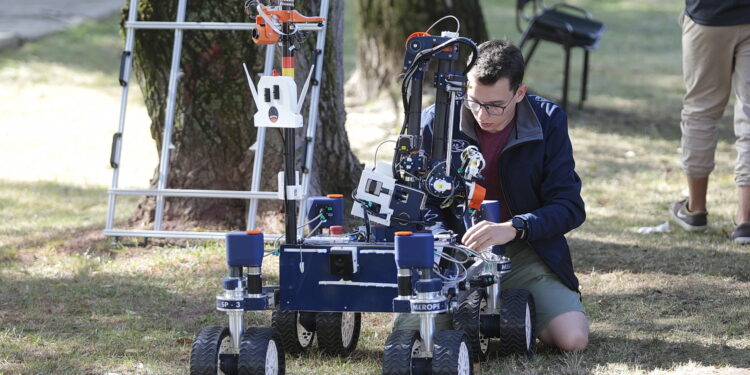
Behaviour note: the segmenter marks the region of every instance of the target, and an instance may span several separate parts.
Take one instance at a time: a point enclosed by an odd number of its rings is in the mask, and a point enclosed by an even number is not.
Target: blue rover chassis
[[[393,312],[393,300],[398,296],[397,270],[394,258],[394,244],[370,244],[358,242],[346,242],[333,244],[323,244],[283,245],[280,251],[280,287],[279,309],[301,311],[370,312]],[[343,259],[351,262],[352,272],[336,273],[335,259]]]

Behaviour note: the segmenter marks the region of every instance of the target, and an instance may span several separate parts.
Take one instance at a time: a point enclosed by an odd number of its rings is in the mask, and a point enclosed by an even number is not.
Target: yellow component
[[[294,68],[282,68],[282,75],[285,76],[294,77],[295,73],[294,75],[295,71]]]
[[[406,146],[401,146],[402,151],[403,150],[406,150]]]

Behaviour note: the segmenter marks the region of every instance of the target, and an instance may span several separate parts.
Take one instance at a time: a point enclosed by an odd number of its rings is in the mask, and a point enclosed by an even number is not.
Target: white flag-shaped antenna
[[[257,104],[259,101],[258,94],[256,89],[253,83],[250,75],[245,63],[243,63],[243,67],[245,72],[249,87],[254,100]]]
[[[312,65],[306,81],[300,94],[300,95],[297,106],[297,113],[300,113],[303,105],[304,101],[309,85],[312,74],[315,70],[315,65]]]

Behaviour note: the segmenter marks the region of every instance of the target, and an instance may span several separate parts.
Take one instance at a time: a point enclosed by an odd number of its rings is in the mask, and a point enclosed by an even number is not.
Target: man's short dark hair
[[[490,40],[478,45],[479,56],[470,73],[475,76],[479,82],[484,85],[492,85],[502,78],[508,78],[511,91],[516,91],[523,81],[524,73],[524,60],[520,49],[507,40]]]

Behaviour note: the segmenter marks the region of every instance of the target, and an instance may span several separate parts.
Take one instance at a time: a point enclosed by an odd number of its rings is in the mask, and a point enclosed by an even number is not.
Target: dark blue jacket
[[[696,23],[707,26],[729,26],[746,24],[750,24],[750,0],[686,0],[685,13]]]
[[[499,157],[500,175],[505,196],[511,215],[521,217],[529,224],[527,241],[549,268],[558,275],[564,284],[573,290],[578,290],[579,284],[574,272],[569,247],[564,235],[584,222],[585,218],[584,202],[581,197],[581,181],[574,169],[575,163],[567,125],[567,115],[560,107],[546,99],[535,95],[527,95],[525,99],[517,105],[516,124],[505,147]],[[464,139],[473,144],[477,144],[474,116],[463,107],[460,119],[461,135],[454,136],[454,151],[460,148],[456,143]],[[423,115],[424,138],[429,139],[434,108],[430,106]]]

